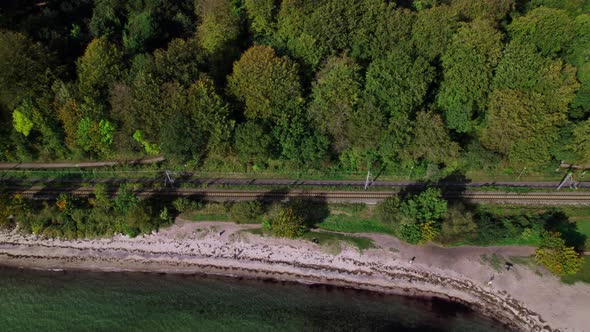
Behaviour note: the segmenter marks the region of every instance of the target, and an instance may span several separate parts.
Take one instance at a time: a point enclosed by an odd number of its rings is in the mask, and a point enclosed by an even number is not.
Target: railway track
[[[324,200],[330,202],[356,202],[374,204],[398,193],[393,191],[336,191],[295,189],[291,190],[227,190],[219,189],[167,188],[165,189],[147,189],[134,191],[136,195],[143,198],[156,197],[163,199],[172,199],[176,197],[190,197],[210,201],[234,201],[257,200],[279,201],[294,199],[301,199]],[[550,205],[563,205],[567,204],[590,205],[590,193],[582,192],[573,193],[569,192],[517,193],[495,192],[478,192],[474,191],[458,192],[451,191],[442,194],[447,200],[460,200],[469,202],[488,203],[539,204]],[[63,193],[67,193],[76,196],[87,197],[92,195],[95,190],[91,187],[52,188],[38,186],[36,187],[5,187],[4,191],[11,194],[20,194],[28,198],[41,199],[53,199]]]
[[[234,178],[210,178],[200,177],[192,173],[174,174],[173,178],[177,184],[181,183],[193,186],[221,187],[226,186],[286,187],[357,187],[361,190],[365,185],[365,180],[323,180],[301,179],[256,179]],[[140,183],[144,184],[163,183],[164,175],[152,178],[100,178],[84,177],[80,174],[73,173],[65,177],[49,178],[27,178],[5,177],[0,178],[0,182],[8,185],[37,184],[42,185],[50,182],[71,185],[84,183],[91,184],[104,183],[109,184],[132,183]],[[448,179],[442,182],[428,184],[434,186],[453,188],[472,188],[493,186],[494,187],[530,188],[557,188],[561,181],[538,181],[534,182],[518,181],[471,181],[463,179]],[[407,180],[377,180],[370,183],[370,187],[385,188],[417,187],[424,186],[424,182]],[[577,184],[579,188],[590,188],[589,183],[581,182]]]

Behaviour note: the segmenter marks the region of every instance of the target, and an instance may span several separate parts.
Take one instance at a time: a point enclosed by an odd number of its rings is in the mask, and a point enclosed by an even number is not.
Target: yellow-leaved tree
[[[543,265],[553,273],[560,276],[574,274],[581,269],[583,258],[573,247],[568,247],[559,232],[546,232],[543,236],[542,245],[535,251],[535,257],[538,262]]]

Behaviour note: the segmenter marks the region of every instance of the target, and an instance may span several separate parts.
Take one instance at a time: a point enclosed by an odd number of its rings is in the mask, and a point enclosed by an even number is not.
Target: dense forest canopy
[[[543,168],[563,160],[575,163],[590,163],[590,1],[584,0],[225,0],[89,0],[39,1],[13,0],[0,4],[0,159],[4,161],[99,159],[162,154],[174,163],[188,163],[195,167],[225,169],[324,169],[358,171],[378,165],[390,170],[407,170],[416,167],[448,173],[458,169],[494,170],[518,167]]]

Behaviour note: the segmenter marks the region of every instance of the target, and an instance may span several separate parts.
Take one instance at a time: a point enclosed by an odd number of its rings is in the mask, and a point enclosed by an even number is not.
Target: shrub
[[[421,229],[419,224],[413,223],[409,223],[407,224],[403,224],[399,227],[398,236],[403,240],[409,243],[416,244],[422,241],[422,234]]]
[[[376,211],[377,217],[379,221],[386,225],[395,226],[399,222],[399,218],[400,210],[399,212],[400,201],[398,196],[393,196],[387,198],[382,202],[377,205]]]
[[[234,222],[242,224],[245,223],[259,223],[262,215],[264,211],[262,205],[259,201],[248,201],[246,202],[241,202],[233,204],[230,211],[231,217]]]
[[[290,207],[280,209],[277,216],[270,221],[270,229],[273,235],[280,237],[295,238],[300,236],[304,233],[306,229],[305,225],[304,218],[296,213],[294,209]]]
[[[477,225],[474,221],[474,217],[472,213],[465,211],[463,206],[453,206],[447,211],[442,224],[440,236],[440,240],[445,243],[450,243],[462,240],[468,240],[474,237],[477,231]]]
[[[201,209],[202,205],[200,202],[193,201],[189,199],[184,197],[180,197],[173,201],[172,206],[180,213],[182,213],[188,211]]]
[[[420,225],[421,241],[422,243],[426,243],[433,240],[440,232],[440,231],[436,222],[432,221],[428,221]]]

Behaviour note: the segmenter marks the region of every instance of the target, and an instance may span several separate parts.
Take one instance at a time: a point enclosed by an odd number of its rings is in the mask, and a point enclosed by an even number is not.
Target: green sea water
[[[54,272],[0,268],[0,331],[7,331],[471,331],[504,331],[503,327],[460,306],[442,301],[428,301],[325,286],[315,286],[213,277],[126,273]]]

